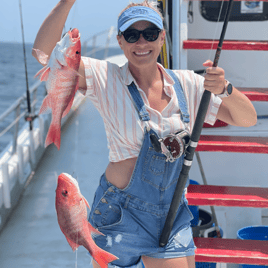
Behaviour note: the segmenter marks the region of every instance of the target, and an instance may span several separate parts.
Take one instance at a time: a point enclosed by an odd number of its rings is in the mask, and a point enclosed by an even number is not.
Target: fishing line
[[[208,57],[210,60],[212,52],[214,43],[216,39],[216,35],[219,27],[219,23],[223,7],[224,1],[225,0],[222,0],[221,5],[221,6],[218,18],[216,23],[216,27],[214,33],[214,35],[210,50],[209,57]],[[205,71],[204,72],[205,74]]]
[[[76,171],[78,155],[78,135],[79,123],[78,119],[76,119],[75,124],[75,132],[74,149],[74,173],[76,173],[76,179],[79,185],[78,173],[77,175]],[[76,259],[75,268],[77,268],[78,260],[78,247],[76,250]],[[78,231],[80,230],[77,230],[76,244],[78,244]],[[82,200],[81,202],[83,202]]]

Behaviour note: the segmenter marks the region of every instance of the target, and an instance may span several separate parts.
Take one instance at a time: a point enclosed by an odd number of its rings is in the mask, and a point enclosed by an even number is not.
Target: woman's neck
[[[143,90],[149,89],[149,88],[153,87],[153,84],[162,79],[160,70],[159,69],[156,63],[154,66],[147,66],[143,68],[142,68],[129,64],[129,69],[132,75],[138,84],[139,87]]]

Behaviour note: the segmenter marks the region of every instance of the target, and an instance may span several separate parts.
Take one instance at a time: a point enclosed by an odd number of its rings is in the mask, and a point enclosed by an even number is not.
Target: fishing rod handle
[[[191,168],[187,167],[189,166],[183,165],[182,170],[179,177],[175,190],[171,204],[169,210],[165,223],[165,224],[160,237],[159,244],[160,247],[164,247],[167,243],[171,232],[176,215],[182,196],[188,177],[189,169]]]

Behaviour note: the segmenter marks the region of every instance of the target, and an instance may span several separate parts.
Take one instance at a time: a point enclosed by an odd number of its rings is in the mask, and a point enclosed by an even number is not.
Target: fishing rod
[[[24,35],[24,31],[23,22],[22,11],[21,0],[19,0],[20,15],[21,21],[21,26],[22,36],[23,46],[24,62],[25,68],[26,86],[26,91],[27,107],[28,111],[25,117],[25,120],[29,122],[29,126],[31,132],[32,130],[32,121],[38,116],[33,116],[31,113],[31,104],[29,87],[28,80],[27,63],[26,53]]]
[[[205,90],[202,97],[191,136],[191,140],[190,144],[187,148],[183,166],[180,174],[178,180],[173,197],[165,223],[163,230],[161,234],[159,243],[160,247],[164,247],[167,243],[171,232],[176,215],[183,192],[188,179],[188,175],[191,167],[196,147],[197,147],[203,126],[211,95],[210,91]],[[221,51],[224,38],[226,31],[232,8],[233,0],[230,0],[228,5],[224,22],[221,34],[213,63],[213,67],[217,67],[220,56]]]

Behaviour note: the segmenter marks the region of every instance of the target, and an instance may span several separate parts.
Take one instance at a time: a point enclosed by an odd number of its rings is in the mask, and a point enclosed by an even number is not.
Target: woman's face
[[[117,36],[118,42],[125,55],[129,62],[129,66],[133,65],[139,68],[144,67],[151,64],[156,63],[161,50],[161,48],[164,42],[165,31],[160,31],[159,35],[157,40],[152,42],[146,41],[141,34],[138,41],[134,43],[128,43],[123,36]],[[141,31],[147,28],[156,28],[153,24],[147,21],[140,21],[135,23],[128,28],[133,28]]]

